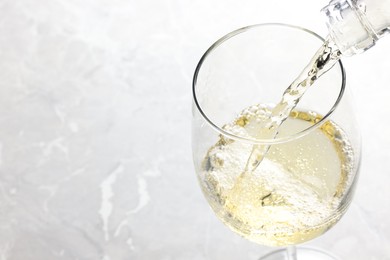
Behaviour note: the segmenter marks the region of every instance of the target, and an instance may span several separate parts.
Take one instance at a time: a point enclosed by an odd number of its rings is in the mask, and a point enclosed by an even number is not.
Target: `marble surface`
[[[254,260],[271,249],[248,242],[230,231],[219,222],[209,208],[199,189],[192,165],[190,141],[191,97],[191,80],[197,61],[210,44],[228,32],[245,25],[267,22],[283,22],[303,26],[325,35],[326,27],[319,11],[328,1],[269,1],[197,0],[0,0],[0,260],[52,259],[151,260],[224,260],[243,259]],[[345,60],[349,88],[354,92],[364,145],[360,181],[354,202],[343,220],[328,233],[306,245],[329,250],[343,259],[366,260],[390,260],[390,171],[387,164],[390,160],[390,124],[388,120],[390,93],[390,36],[368,52]]]

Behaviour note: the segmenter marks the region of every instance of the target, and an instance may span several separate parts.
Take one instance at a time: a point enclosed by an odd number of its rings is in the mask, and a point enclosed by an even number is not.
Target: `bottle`
[[[384,35],[390,32],[390,0],[333,0],[320,11],[326,16],[326,21],[329,32],[331,38],[338,47],[341,53],[345,56],[352,56],[365,51],[375,45],[376,41]]]

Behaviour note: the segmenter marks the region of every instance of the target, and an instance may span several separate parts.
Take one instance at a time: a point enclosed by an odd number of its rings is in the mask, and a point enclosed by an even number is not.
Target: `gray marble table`
[[[229,31],[246,25],[267,22],[282,22],[300,25],[326,35],[326,26],[318,11],[328,1],[197,0],[0,0],[0,260],[52,259],[151,260],[224,260],[243,259],[254,260],[272,249],[248,242],[230,231],[217,220],[202,196],[196,181],[191,158],[190,135],[191,99],[191,78],[198,59],[210,44]],[[384,39],[375,48],[363,54],[345,60],[348,77],[348,87],[354,92],[364,145],[360,182],[354,202],[346,215],[335,228],[307,245],[332,251],[343,259],[366,260],[390,260],[390,172],[388,164],[390,160],[390,125],[388,116],[390,95],[390,39]]]

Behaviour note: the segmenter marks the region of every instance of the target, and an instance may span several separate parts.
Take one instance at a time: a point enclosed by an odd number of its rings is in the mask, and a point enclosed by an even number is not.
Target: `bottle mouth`
[[[303,31],[317,38],[323,43],[325,39],[314,32],[302,27],[280,23],[265,23],[263,24],[257,24],[244,27],[231,32],[216,41],[203,55],[197,65],[194,75],[192,84],[193,100],[196,108],[204,120],[212,128],[220,134],[230,139],[253,144],[266,145],[278,144],[288,142],[302,137],[321,127],[331,116],[338,106],[344,94],[346,83],[346,74],[342,62],[339,60],[331,70],[334,70],[337,65],[341,73],[341,83],[337,98],[327,113],[324,114],[321,119],[302,130],[293,134],[280,137],[261,139],[252,137],[242,136],[226,131],[211,120],[206,111],[202,107],[197,96],[197,86],[199,74],[203,64],[213,51],[225,42],[233,37],[250,30],[265,26],[282,27]],[[283,95],[282,91],[279,95]]]
[[[331,37],[337,45],[344,56],[352,56],[361,53],[374,46],[379,37],[377,33],[366,16],[366,8],[364,3],[362,2],[358,4],[350,0],[332,0],[328,5],[321,9],[321,13],[325,15],[326,19],[326,23]]]

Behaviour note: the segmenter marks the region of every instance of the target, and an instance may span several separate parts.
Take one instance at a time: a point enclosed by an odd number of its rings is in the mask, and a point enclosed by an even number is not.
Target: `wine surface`
[[[300,243],[319,236],[337,222],[347,205],[343,205],[342,199],[349,189],[353,171],[354,157],[352,148],[344,132],[333,121],[327,121],[319,128],[302,137],[295,140],[270,146],[261,163],[249,174],[243,174],[249,157],[253,149],[253,144],[228,139],[221,135],[217,143],[209,149],[203,163],[200,183],[207,199],[218,217],[233,230],[248,239],[261,244],[276,246]],[[256,105],[246,109],[239,115],[235,121],[224,126],[225,130],[244,137],[254,136],[263,134],[259,130],[263,123],[263,118],[268,118],[272,111],[264,105]],[[283,135],[303,129],[321,120],[321,116],[313,112],[294,111],[290,113],[289,118],[280,126],[278,131]]]

